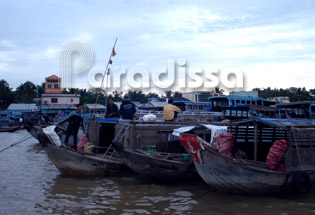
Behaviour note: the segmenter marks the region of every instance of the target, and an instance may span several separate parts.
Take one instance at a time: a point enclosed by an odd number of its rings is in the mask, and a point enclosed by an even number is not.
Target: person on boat
[[[107,105],[106,111],[105,118],[117,118],[117,117],[119,118],[120,117],[118,107],[115,103],[114,105],[114,102],[112,98],[110,98]]]
[[[136,111],[136,107],[134,103],[129,100],[129,96],[125,94],[124,99],[121,105],[120,106],[120,113],[122,117],[122,119],[127,119],[131,120],[134,119],[134,115]]]
[[[62,124],[63,122],[68,121],[69,123],[66,132],[66,137],[64,143],[67,147],[68,145],[68,141],[71,134],[73,135],[73,140],[74,138],[73,144],[73,148],[76,149],[77,147],[77,137],[78,131],[80,126],[82,126],[83,131],[85,134],[83,122],[83,117],[81,112],[82,110],[82,104],[78,104],[77,106],[77,110],[73,111],[66,117],[60,121],[59,120],[58,124]]]
[[[60,109],[60,111],[58,113],[58,117],[61,118],[67,117],[66,116],[66,115],[64,111],[62,110],[64,109]]]
[[[165,121],[172,121],[177,117],[177,113],[181,112],[181,110],[177,107],[174,105],[173,104],[173,100],[171,97],[168,101],[168,103],[165,107],[164,105],[163,112],[163,117]]]

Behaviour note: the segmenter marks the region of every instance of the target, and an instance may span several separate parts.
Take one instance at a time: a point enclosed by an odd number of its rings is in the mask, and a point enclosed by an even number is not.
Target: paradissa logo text
[[[188,65],[184,59],[180,59],[177,61],[169,58],[167,66],[156,68],[150,71],[146,68],[140,66],[136,66],[126,69],[125,67],[113,68],[111,72],[105,73],[110,76],[108,82],[104,82],[102,87],[108,87],[114,89],[118,89],[122,87],[126,87],[125,83],[131,88],[139,89],[152,87],[164,89],[173,87],[176,83],[176,88],[189,88],[193,89],[200,88],[216,88],[219,84],[227,88],[243,88],[243,72],[238,70],[227,70],[211,71],[208,69],[189,68]],[[88,71],[88,82],[93,87],[100,87],[101,79],[96,78],[104,75],[104,68],[98,67],[92,67],[93,57],[93,50],[86,42],[78,40],[71,40],[65,43],[59,54],[59,74],[63,80],[62,85],[67,88],[72,87],[71,76],[74,72],[72,69],[73,67],[77,74],[84,71]],[[80,57],[75,66],[71,66],[73,61],[72,55],[76,51]]]

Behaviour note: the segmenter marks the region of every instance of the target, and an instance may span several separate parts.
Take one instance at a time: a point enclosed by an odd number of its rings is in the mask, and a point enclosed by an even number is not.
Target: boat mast
[[[115,48],[118,38],[116,38],[116,39],[113,46],[111,54],[110,53],[109,59],[106,66],[106,69],[105,69],[101,84],[97,94],[96,101],[94,107],[93,114],[97,113],[96,112],[96,106],[101,89],[105,78],[105,76],[107,76],[107,80],[106,83],[107,81],[105,88],[105,113],[106,115],[107,103],[107,96],[108,98],[107,94],[108,82],[108,76],[110,75],[109,64],[112,64],[112,62],[111,58],[115,56],[116,55]]]

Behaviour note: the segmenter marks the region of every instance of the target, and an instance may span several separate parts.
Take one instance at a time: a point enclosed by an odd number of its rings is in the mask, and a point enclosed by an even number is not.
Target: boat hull
[[[21,128],[19,127],[21,126],[15,126],[11,127],[5,128],[0,128],[0,132],[13,132]]]
[[[200,179],[198,174],[192,161],[184,161],[184,158],[182,161],[168,160],[155,157],[145,152],[126,149],[123,149],[118,152],[126,165],[135,172],[147,178],[152,179],[156,181],[163,182],[172,182],[179,181]]]
[[[123,161],[113,158],[110,160],[104,158],[100,158],[95,156],[83,155],[77,152],[69,150],[64,148],[60,148],[51,144],[46,144],[45,150],[50,160],[54,163],[57,168],[63,175],[78,176],[86,176],[90,177],[101,176],[113,176],[117,175],[121,173],[124,167]]]
[[[315,170],[302,170],[283,172],[269,170],[265,162],[241,159],[236,159],[222,154],[210,148],[199,139],[195,136],[191,135],[181,134],[181,144],[188,150],[194,161],[197,171],[203,180],[213,189],[231,193],[244,193],[249,194],[272,193],[279,193],[296,191],[302,193],[308,192],[315,179]]]
[[[203,163],[195,163],[197,171],[203,180],[214,189],[234,193],[278,193],[288,188],[286,186],[292,183],[292,175],[286,173],[280,172],[270,171],[261,166],[261,168],[254,164],[250,164],[243,160],[229,158],[211,150],[200,151]]]

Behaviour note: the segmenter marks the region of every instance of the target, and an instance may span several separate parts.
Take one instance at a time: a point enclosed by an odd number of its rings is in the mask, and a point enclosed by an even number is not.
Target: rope
[[[13,144],[12,144],[9,146],[1,150],[0,153],[16,145],[18,145],[18,144],[23,142],[31,138],[32,138],[32,136],[28,136],[28,135],[24,137],[17,142]]]
[[[293,125],[291,125],[291,129],[292,129],[295,142],[297,153],[298,158],[300,167],[301,170],[301,162],[299,153],[298,148],[297,142],[296,139]]]

